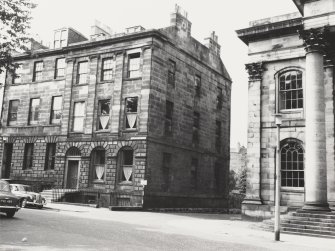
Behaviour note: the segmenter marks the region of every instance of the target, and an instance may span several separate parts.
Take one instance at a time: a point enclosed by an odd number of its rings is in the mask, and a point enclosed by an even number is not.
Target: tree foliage
[[[5,69],[9,71],[13,72],[17,66],[13,61],[12,56],[13,52],[25,50],[27,44],[30,40],[28,33],[30,26],[31,14],[31,10],[37,6],[29,0],[0,0],[0,73]]]

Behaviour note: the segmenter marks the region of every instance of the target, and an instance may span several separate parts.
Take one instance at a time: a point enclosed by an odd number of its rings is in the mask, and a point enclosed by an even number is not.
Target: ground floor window
[[[25,146],[24,153],[23,168],[24,170],[28,169],[32,169],[33,165],[33,157],[34,147],[34,143],[26,143]]]
[[[283,143],[281,150],[281,186],[286,187],[304,187],[304,151],[301,145],[298,141],[294,140],[290,140]]]
[[[91,173],[90,171],[91,182],[100,182],[104,181],[105,177],[105,151],[102,147],[100,148],[101,147],[94,149],[91,154]]]

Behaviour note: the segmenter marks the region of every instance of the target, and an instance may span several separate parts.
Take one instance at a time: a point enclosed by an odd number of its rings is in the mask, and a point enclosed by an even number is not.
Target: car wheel
[[[24,198],[21,203],[21,207],[24,208],[27,206],[27,200],[28,199]]]
[[[15,214],[15,211],[9,211],[11,212],[7,212],[6,215],[8,218],[12,218]]]
[[[43,205],[38,205],[37,207],[38,209],[42,209],[43,207]]]

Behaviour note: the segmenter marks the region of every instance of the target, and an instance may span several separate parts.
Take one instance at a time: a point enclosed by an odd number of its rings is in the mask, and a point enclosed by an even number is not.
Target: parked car
[[[22,208],[24,208],[28,206],[34,206],[40,209],[46,204],[46,200],[39,193],[33,192],[32,188],[28,185],[16,184],[10,184],[10,189],[13,194],[20,198],[20,204]]]
[[[6,213],[7,217],[10,218],[14,216],[16,212],[20,209],[20,201],[18,197],[11,193],[10,186],[8,182],[3,180],[0,180],[0,212]]]

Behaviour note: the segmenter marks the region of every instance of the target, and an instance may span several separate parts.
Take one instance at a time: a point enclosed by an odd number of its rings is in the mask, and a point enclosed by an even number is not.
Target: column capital
[[[311,53],[309,52],[317,51],[323,53],[326,51],[328,45],[327,38],[327,37],[329,33],[329,27],[327,26],[323,26],[325,27],[314,29],[316,28],[314,28],[307,30],[300,30],[299,33],[299,37],[304,41],[303,45],[305,46],[306,53]]]
[[[259,62],[255,63],[250,63],[245,65],[245,69],[248,71],[249,77],[249,81],[258,81],[262,79],[262,76],[265,69],[264,70],[264,66],[263,62]]]

